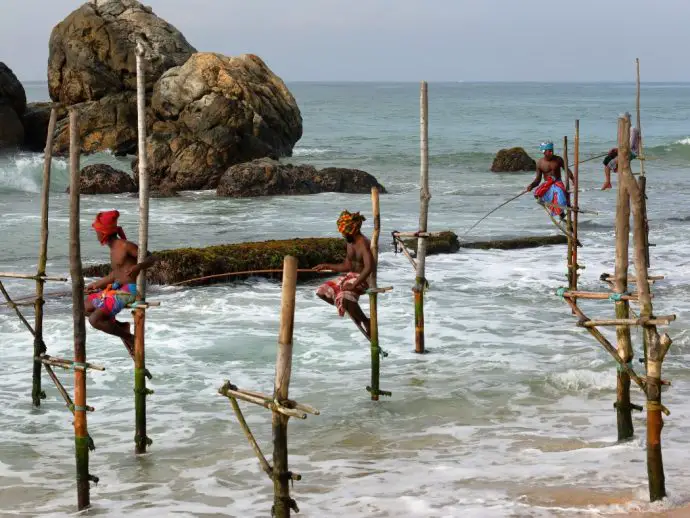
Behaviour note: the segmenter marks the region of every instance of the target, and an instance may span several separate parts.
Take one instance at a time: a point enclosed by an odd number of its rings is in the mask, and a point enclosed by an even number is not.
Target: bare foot
[[[612,188],[612,184],[609,182],[605,182],[601,190],[605,190],[610,189]]]

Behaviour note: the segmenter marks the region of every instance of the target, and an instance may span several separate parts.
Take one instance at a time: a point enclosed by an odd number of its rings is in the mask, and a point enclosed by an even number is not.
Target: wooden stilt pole
[[[566,210],[566,227],[568,231],[567,274],[569,290],[574,290],[574,275],[573,254],[573,248],[577,248],[577,244],[574,237],[572,220],[573,216],[571,210]],[[563,138],[563,158],[565,169],[565,181],[566,193],[571,193],[570,182],[569,172],[569,166],[568,139],[566,135]]]
[[[80,211],[80,148],[77,111],[73,108],[69,110],[70,132],[70,272],[72,283],[73,318],[74,336],[74,361],[82,363],[86,362],[86,339],[85,318],[84,285],[80,248],[80,227],[79,223]],[[86,406],[86,370],[74,370],[74,419],[78,504],[78,511],[90,507],[89,458],[89,438],[87,429]]]
[[[284,257],[282,288],[280,329],[276,363],[276,369],[274,391],[274,400],[281,401],[288,399],[288,392],[291,374],[295,304],[297,272],[297,258],[290,256]],[[291,475],[288,469],[288,457],[287,434],[288,417],[274,410],[272,416],[273,444],[273,463],[274,505],[271,513],[278,518],[285,518],[290,516],[290,509],[298,511],[296,504],[290,496],[289,487]]]
[[[370,388],[371,400],[375,401],[379,401],[379,378],[380,354],[378,332],[377,293],[372,291],[369,296],[370,304],[370,327],[371,361],[372,365],[371,376],[371,384]],[[380,234],[380,217],[379,194],[377,187],[372,187],[371,191],[372,203],[372,211],[374,222],[374,230],[372,236],[370,248],[374,259],[374,268],[369,279],[369,287],[373,289],[377,288],[378,248],[378,242]]]
[[[575,245],[578,241],[579,205],[579,145],[580,141],[579,120],[575,120],[575,136],[574,159],[574,167],[573,172],[574,178],[573,195],[573,199],[571,203],[574,209],[572,216],[572,231]],[[573,246],[572,254],[573,272],[573,289],[577,290],[579,274],[578,251],[578,246]]]
[[[636,123],[639,134],[639,152],[641,172],[641,176],[644,177],[645,175],[644,159],[643,150],[643,143],[641,125],[640,93],[641,93],[640,71],[640,67],[639,58],[636,58],[636,87],[637,85],[636,94]]]
[[[420,92],[420,156],[421,160],[420,175],[420,207],[419,232],[427,232],[428,211],[430,196],[428,184],[428,88],[427,81],[422,81]],[[424,314],[424,292],[427,282],[425,276],[426,242],[426,238],[419,236],[418,241],[416,260],[417,264],[415,285],[413,289],[415,301],[415,353],[425,353]]]
[[[646,189],[645,160],[643,150],[643,142],[641,126],[641,116],[640,99],[641,93],[640,70],[639,58],[636,58],[636,83],[637,87],[636,100],[636,122],[639,135],[639,145],[638,156],[640,163],[640,177],[638,181],[642,195],[643,211],[645,215],[645,258],[648,269],[650,267],[649,246],[649,226],[646,208]]]
[[[661,398],[661,366],[670,341],[663,345],[655,326],[647,324],[643,328],[648,347],[646,386],[647,402],[647,460],[650,500],[656,501],[666,497],[665,482],[661,445],[661,433],[663,425]],[[648,278],[648,272],[645,256],[645,215],[641,189],[633,177],[628,154],[619,151],[619,181],[625,182],[625,186],[630,194],[633,218],[634,259],[637,278],[637,286],[641,318],[652,318],[653,310]],[[627,117],[619,118],[619,134],[629,135],[630,122]]]
[[[619,180],[615,226],[616,240],[615,273],[613,291],[620,294],[627,293],[628,287],[629,245],[630,221],[630,201],[629,194],[623,182]],[[624,441],[632,439],[634,431],[631,412],[630,391],[630,376],[625,370],[617,368],[617,399],[616,404],[618,436],[618,441]],[[617,338],[617,352],[623,363],[630,364],[633,358],[630,327],[626,326],[618,326],[616,330]],[[621,133],[625,128],[619,124],[618,139],[619,156],[629,156],[629,134]],[[615,309],[616,319],[629,319],[629,300],[615,301]]]
[[[45,302],[43,297],[44,291],[47,257],[48,234],[49,196],[52,158],[52,144],[57,115],[57,108],[52,108],[49,121],[45,152],[41,201],[41,239],[37,272],[36,287],[34,334],[34,355],[32,400],[34,406],[39,407],[41,399],[45,399],[45,393],[41,387],[41,374],[42,366],[41,362],[35,359],[45,352],[46,348],[43,339],[43,307]]]
[[[149,194],[149,181],[147,169],[146,144],[144,57],[144,49],[141,42],[137,42],[136,53],[137,81],[138,144],[139,206],[139,230],[138,263],[142,262],[147,258],[148,242]],[[146,427],[146,397],[148,393],[146,386],[145,343],[145,307],[133,310],[135,343],[134,352],[135,432],[135,454],[143,454],[152,442],[147,436]],[[146,301],[146,271],[141,271],[137,278],[137,301]]]

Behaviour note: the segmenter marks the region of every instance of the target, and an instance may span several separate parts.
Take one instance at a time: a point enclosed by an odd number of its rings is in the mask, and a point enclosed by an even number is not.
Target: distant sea
[[[508,251],[464,250],[427,259],[426,337],[430,354],[415,356],[412,293],[414,274],[404,257],[392,253],[390,231],[416,229],[419,207],[419,85],[414,83],[290,83],[304,119],[304,135],[286,162],[357,168],[374,174],[390,193],[381,197],[382,224],[379,284],[395,286],[379,303],[381,345],[391,353],[381,363],[381,387],[394,395],[375,404],[368,399],[370,350],[355,327],[314,295],[317,280],[298,287],[291,396],[319,408],[322,415],[289,422],[290,467],[304,477],[291,490],[303,517],[531,517],[613,515],[672,508],[690,502],[690,267],[690,84],[642,84],[642,117],[648,184],[652,273],[667,276],[654,286],[656,312],[679,316],[668,331],[675,341],[664,364],[664,377],[674,382],[662,395],[672,414],[664,420],[663,443],[668,499],[652,506],[647,501],[645,413],[634,413],[635,439],[616,445],[615,366],[554,293],[566,283],[565,246]],[[101,478],[91,492],[95,516],[269,516],[273,493],[225,400],[216,391],[227,378],[242,387],[271,392],[278,332],[280,285],[272,280],[253,280],[189,289],[153,287],[151,296],[163,304],[147,316],[147,363],[154,376],[149,406],[150,454],[137,459],[133,453],[134,420],[132,363],[119,341],[88,328],[88,359],[105,365],[107,371],[88,374],[88,402],[96,408],[87,421],[97,448],[91,455],[91,472]],[[561,154],[563,136],[574,137],[574,120],[580,119],[582,160],[615,147],[617,115],[635,109],[635,84],[430,83],[430,230],[453,230],[465,239],[552,234],[557,230],[529,195],[522,197],[493,214],[467,236],[462,235],[481,216],[528,185],[533,173],[495,174],[488,170],[499,148],[521,146],[536,158],[541,140],[552,139]],[[0,308],[0,336],[5,372],[0,378],[0,516],[70,516],[76,508],[72,418],[47,377],[43,380],[48,397],[38,411],[31,408],[31,339],[12,312]],[[211,192],[187,192],[178,198],[151,200],[150,247],[154,249],[309,236],[337,236],[335,220],[343,208],[365,213],[364,233],[372,232],[370,196],[341,194],[221,200]],[[0,271],[35,271],[38,250],[41,154],[21,153],[0,158]],[[603,166],[600,158],[581,165],[580,206],[597,214],[582,215],[581,289],[604,290],[599,274],[613,271],[615,190],[602,192]],[[68,161],[53,159],[49,273],[68,275]],[[82,196],[82,255],[87,265],[108,259],[94,237],[89,225],[98,209],[119,208],[128,237],[137,239],[137,200],[126,195]],[[47,303],[45,327],[49,354],[70,357],[72,332],[69,299],[57,298]],[[246,408],[247,421],[267,454],[271,451],[270,414],[262,409]],[[128,171],[130,159],[100,154],[82,157],[82,164],[105,162]],[[608,301],[581,304],[589,316],[611,318],[614,308]],[[25,84],[29,101],[48,100],[46,84]],[[9,281],[4,284],[15,297],[32,293],[31,282]],[[633,403],[643,404],[641,392],[633,387]],[[639,334],[634,337],[636,355],[642,354]],[[59,373],[70,391],[72,375]]]

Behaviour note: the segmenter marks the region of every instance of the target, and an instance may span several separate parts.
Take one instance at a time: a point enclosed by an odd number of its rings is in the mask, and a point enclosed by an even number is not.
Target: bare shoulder
[[[544,162],[544,158],[542,157],[537,160],[536,165],[538,171],[542,171],[543,169]]]

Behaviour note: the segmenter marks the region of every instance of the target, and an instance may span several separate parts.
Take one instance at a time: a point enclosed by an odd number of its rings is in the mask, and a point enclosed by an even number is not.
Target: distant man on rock
[[[136,279],[140,271],[147,269],[156,262],[156,258],[149,253],[147,259],[137,265],[138,253],[138,245],[126,240],[125,232],[117,223],[120,213],[116,210],[98,213],[92,225],[101,245],[110,247],[111,273],[107,276],[86,286],[87,295],[85,307],[91,326],[96,329],[121,338],[130,355],[134,356],[134,337],[131,332],[129,323],[116,321],[115,316],[128,305],[134,302],[136,298]]]
[[[369,239],[361,233],[361,227],[365,217],[358,212],[352,213],[345,210],[340,215],[337,221],[338,230],[343,236],[347,242],[346,258],[341,264],[320,264],[313,268],[317,271],[329,270],[346,274],[334,280],[327,281],[317,289],[316,294],[323,300],[335,306],[341,318],[347,312],[352,318],[357,326],[370,338],[370,319],[366,317],[358,303],[359,298],[368,288],[368,280],[370,275],[376,268],[375,261],[371,252]]]
[[[561,157],[554,154],[554,146],[553,142],[548,141],[541,144],[540,149],[545,155],[537,161],[536,168],[536,176],[532,183],[526,187],[525,192],[532,191],[535,187],[539,186],[533,194],[541,203],[546,205],[552,216],[558,216],[562,219],[565,219],[566,213],[564,207],[569,206],[569,198],[561,178],[561,170],[566,168],[564,161]],[[574,176],[569,168],[567,172],[570,179],[574,181]],[[546,181],[540,185],[542,178]]]
[[[611,149],[603,161],[604,166],[605,180],[602,190],[612,189],[611,178],[611,171],[618,172],[618,147]],[[631,151],[630,156],[630,160],[636,159],[639,153],[640,141],[640,134],[639,129],[631,126],[630,133],[630,147]]]

